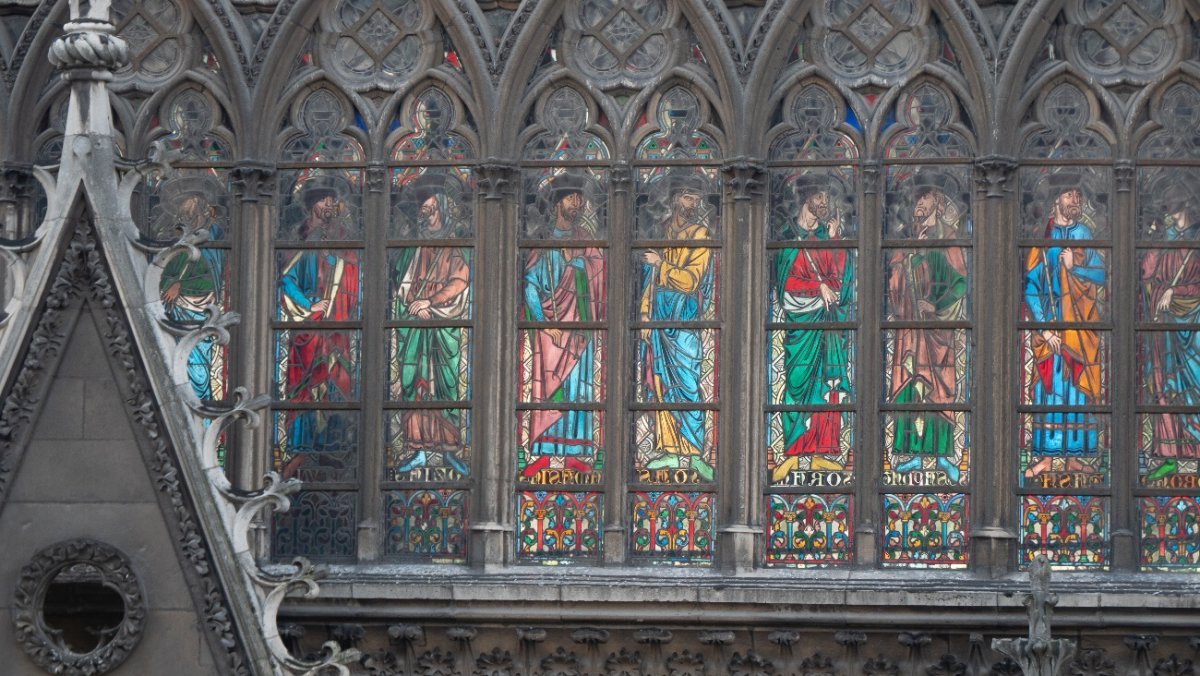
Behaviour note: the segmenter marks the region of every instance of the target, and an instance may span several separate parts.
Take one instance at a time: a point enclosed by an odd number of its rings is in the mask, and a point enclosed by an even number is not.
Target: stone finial
[[[1050,591],[1050,563],[1044,555],[1038,555],[1031,564],[1029,573],[1031,590],[1024,600],[1029,616],[1029,638],[1009,639],[993,639],[992,649],[1010,657],[1019,665],[1026,676],[1056,676],[1062,665],[1075,653],[1075,642],[1067,639],[1052,639],[1051,634],[1051,620],[1053,607],[1058,603],[1057,595]]]

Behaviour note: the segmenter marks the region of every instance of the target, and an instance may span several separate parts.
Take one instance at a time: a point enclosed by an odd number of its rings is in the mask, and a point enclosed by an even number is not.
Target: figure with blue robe
[[[703,318],[714,298],[712,249],[705,247],[668,247],[658,250],[648,250],[643,255],[640,319],[650,322],[694,322]],[[653,403],[702,405],[701,374],[704,347],[701,328],[679,327],[642,329],[639,349],[643,355],[643,385]],[[690,468],[703,480],[712,481],[715,469],[705,460],[705,411],[696,409],[656,410],[654,445],[647,469]],[[711,237],[709,229],[699,216],[702,201],[707,192],[707,180],[697,172],[668,175],[668,201],[671,212],[664,226],[668,240],[705,240]]]
[[[1082,176],[1061,171],[1044,179],[1053,200],[1051,217],[1046,225],[1045,235],[1048,245],[1031,249],[1025,263],[1024,284],[1024,303],[1030,320],[1041,323],[1095,323],[1101,319],[1099,304],[1107,277],[1103,261],[1095,249],[1085,246],[1071,246],[1071,240],[1092,240],[1095,234],[1083,215],[1084,197],[1081,188]],[[1034,363],[1029,401],[1033,406],[1082,407],[1100,404],[1104,397],[1102,373],[1100,335],[1091,328],[1051,328],[1033,331],[1032,346]],[[1086,471],[1081,460],[1097,455],[1099,442],[1096,417],[1091,412],[1063,410],[1034,413],[1030,454],[1039,460],[1026,470],[1026,476],[1035,476],[1049,469],[1052,458],[1066,458],[1066,471]]]

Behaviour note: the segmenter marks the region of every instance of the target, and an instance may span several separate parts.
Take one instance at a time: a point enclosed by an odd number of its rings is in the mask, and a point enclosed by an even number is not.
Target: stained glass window
[[[602,544],[603,480],[606,473],[605,404],[608,398],[608,318],[609,278],[608,145],[597,133],[595,108],[575,89],[563,86],[543,97],[538,115],[541,129],[526,146],[522,174],[520,245],[517,266],[518,377],[517,514],[518,558],[551,562],[597,558]]]
[[[635,559],[674,563],[711,561],[714,550],[715,506],[718,463],[717,435],[720,370],[721,263],[720,178],[716,168],[705,164],[720,158],[716,141],[706,127],[709,106],[686,87],[676,86],[655,97],[637,151],[632,262],[634,279],[632,304],[633,380],[630,514],[633,527],[630,554]]]
[[[1168,89],[1152,116],[1161,128],[1145,139],[1139,153],[1146,163],[1139,171],[1137,186],[1137,250],[1138,289],[1136,346],[1137,360],[1137,497],[1139,516],[1140,566],[1148,570],[1200,570],[1200,395],[1200,354],[1196,337],[1200,336],[1200,195],[1200,169],[1169,165],[1200,157],[1196,142],[1195,110],[1200,109],[1200,92],[1193,85],[1180,83]]]
[[[331,559],[352,559],[357,551],[356,531],[363,416],[363,288],[367,259],[363,237],[363,169],[356,165],[365,157],[361,142],[344,131],[353,117],[348,103],[329,89],[317,89],[301,99],[292,116],[296,131],[284,147],[278,186],[280,196],[273,262],[275,310],[272,327],[274,345],[273,406],[271,432],[274,469],[284,477],[301,479],[307,485],[292,511],[276,517],[275,555],[283,557],[300,554]]]
[[[177,250],[160,255],[158,291],[165,320],[179,331],[193,330],[204,324],[213,309],[229,312],[232,293],[232,250],[234,237],[228,171],[233,158],[231,136],[224,123],[221,107],[208,92],[187,87],[166,100],[161,117],[168,132],[165,144],[179,155],[174,172],[153,175],[144,186],[145,210],[141,236],[153,245],[164,246],[179,241],[198,247],[196,251]],[[227,399],[230,369],[230,350],[210,336],[200,340],[187,354],[186,375],[190,393],[203,405],[218,405]],[[218,459],[224,466],[228,449],[224,433],[218,447]]]
[[[882,353],[881,425],[884,451],[882,461],[884,526],[882,556],[884,565],[960,567],[967,563],[968,525],[974,430],[972,426],[973,227],[971,213],[971,168],[954,162],[971,156],[970,144],[950,94],[927,82],[900,96],[895,108],[897,123],[887,144],[886,195],[883,218],[881,325]]]
[[[854,562],[854,489],[856,474],[855,405],[858,399],[856,368],[858,324],[857,246],[860,222],[857,206],[857,143],[841,126],[844,103],[826,88],[814,84],[797,91],[785,105],[785,131],[772,143],[768,232],[767,384],[766,443],[767,494],[765,499],[767,532],[766,557],[767,565],[836,565]]]
[[[385,359],[384,426],[385,554],[406,558],[464,562],[469,503],[466,489],[473,474],[472,411],[475,253],[473,215],[475,184],[469,162],[474,160],[473,144],[460,132],[462,113],[446,92],[431,87],[411,98],[398,116],[405,131],[393,145],[390,175],[391,216],[387,231],[387,295],[384,336]]]
[[[1082,164],[1063,166],[1062,161],[1105,157],[1109,151],[1105,139],[1087,127],[1094,116],[1094,107],[1080,89],[1064,83],[1045,95],[1039,112],[1044,127],[1026,140],[1025,156],[1031,164],[1020,171],[1021,218],[1016,284],[1020,302],[1017,329],[1019,368],[1017,406],[1022,561],[1028,563],[1036,554],[1045,554],[1057,568],[1106,568],[1108,564],[1111,441],[1111,282],[1110,169]]]

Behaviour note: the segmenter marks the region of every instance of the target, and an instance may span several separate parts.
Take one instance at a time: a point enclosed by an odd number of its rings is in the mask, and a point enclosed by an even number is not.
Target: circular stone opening
[[[90,653],[108,644],[125,618],[125,605],[121,596],[117,591],[104,584],[104,578],[100,570],[90,564],[78,563],[61,570],[48,585],[42,608],[43,620],[52,640],[56,639],[62,648],[81,655]]]

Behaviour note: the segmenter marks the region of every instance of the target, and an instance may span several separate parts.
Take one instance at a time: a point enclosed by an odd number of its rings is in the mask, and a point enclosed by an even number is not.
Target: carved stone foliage
[[[1158,0],[1111,0],[1101,1],[1073,0],[1066,5],[1066,16],[1069,24],[1064,36],[1067,57],[1105,84],[1119,83],[1145,84],[1150,82],[1176,59],[1186,46],[1180,28],[1183,24],[1183,3]]]
[[[72,675],[81,674],[91,675],[110,672],[124,662],[139,641],[145,627],[146,603],[140,583],[126,556],[112,546],[86,539],[76,539],[57,543],[36,553],[31,561],[22,569],[13,603],[12,612],[18,644],[34,662],[51,673]],[[51,586],[65,579],[84,580],[116,592],[123,605],[124,615],[116,626],[104,629],[95,648],[83,654],[73,651],[73,646],[64,640],[62,631],[49,625],[44,610]]]

